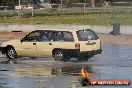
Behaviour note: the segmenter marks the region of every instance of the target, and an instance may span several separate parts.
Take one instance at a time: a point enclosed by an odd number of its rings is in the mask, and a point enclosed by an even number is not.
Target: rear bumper
[[[101,54],[102,53],[102,49],[100,49],[96,50],[90,51],[94,53],[92,54]]]
[[[6,52],[6,48],[4,47],[0,47],[0,52],[1,50],[2,54],[5,54]]]
[[[103,53],[102,52],[102,49],[95,50],[89,51],[84,51],[80,52],[80,50],[75,49],[73,50],[69,50],[73,52],[69,52],[71,53],[69,55],[72,57],[78,57],[82,56],[82,55],[87,57],[88,56],[93,56],[99,54]]]
[[[87,51],[83,51],[79,53],[82,55],[94,55],[101,54],[102,50],[103,49],[98,49],[98,50]]]

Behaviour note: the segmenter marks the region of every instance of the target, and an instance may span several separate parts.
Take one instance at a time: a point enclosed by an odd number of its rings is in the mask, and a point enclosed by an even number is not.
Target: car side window
[[[41,41],[51,41],[51,34],[53,34],[49,31],[44,31],[42,32],[40,37]]]
[[[74,41],[73,36],[71,32],[64,32],[64,41],[69,41],[70,42]]]
[[[53,41],[51,40],[56,41],[62,41],[73,42],[74,41],[72,33],[67,31],[36,31],[34,32],[33,32],[26,36],[25,40],[23,41]]]
[[[56,31],[52,33],[52,37],[50,37],[54,40],[52,41],[64,41],[63,36],[64,35],[63,32],[57,31]]]
[[[53,33],[52,36],[53,41],[66,41],[70,42],[74,41],[73,36],[71,32],[63,31],[57,31]]]
[[[30,34],[26,37],[36,37],[40,36],[40,32],[34,32]]]
[[[24,41],[39,41],[40,39],[39,40],[40,36],[40,32],[39,31],[35,31],[30,33],[24,38]]]

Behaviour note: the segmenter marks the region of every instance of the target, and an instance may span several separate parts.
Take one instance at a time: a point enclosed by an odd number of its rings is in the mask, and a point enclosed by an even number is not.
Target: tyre
[[[7,47],[6,56],[10,59],[17,59],[17,55],[15,49],[12,47]]]
[[[66,55],[65,55],[64,51],[60,50],[56,50],[54,53],[54,59],[56,60],[65,61],[63,62],[67,61]]]

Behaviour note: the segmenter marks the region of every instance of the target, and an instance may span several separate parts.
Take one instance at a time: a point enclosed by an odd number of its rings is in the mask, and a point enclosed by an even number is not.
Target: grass
[[[3,24],[79,24],[88,25],[86,24],[93,25],[93,24],[100,25],[111,24],[117,22],[121,24],[132,24],[132,9],[130,8],[93,8],[81,9],[71,8],[73,9],[59,10],[35,10],[34,13],[34,17],[32,17],[32,15],[31,11],[23,11],[19,12],[20,16],[17,16],[18,12],[14,11],[2,13],[1,11],[0,13],[0,23]]]

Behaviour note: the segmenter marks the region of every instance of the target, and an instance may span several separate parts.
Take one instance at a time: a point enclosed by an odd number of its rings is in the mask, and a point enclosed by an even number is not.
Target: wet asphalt
[[[132,80],[132,46],[125,45],[121,45],[112,44],[108,45],[102,45],[102,47],[103,51],[101,55],[96,55],[96,56],[89,59],[89,61],[83,62],[79,62],[74,58],[67,62],[56,61],[51,58],[21,58],[14,62],[8,62],[8,60],[5,55],[4,57],[1,53],[0,56],[0,88],[82,88],[78,80],[81,78],[81,68],[84,67],[89,73],[89,78],[92,79],[125,79]],[[85,88],[132,88],[131,84],[130,86],[88,86]]]

